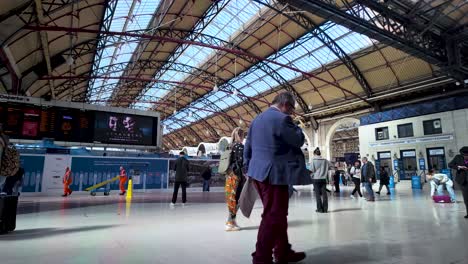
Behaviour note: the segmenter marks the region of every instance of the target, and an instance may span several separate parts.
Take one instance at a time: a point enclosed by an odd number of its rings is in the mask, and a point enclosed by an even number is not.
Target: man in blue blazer
[[[274,255],[276,263],[280,264],[301,261],[306,257],[304,252],[294,252],[289,244],[287,230],[287,220],[289,201],[288,185],[305,185],[313,183],[306,170],[305,159],[301,149],[305,139],[302,130],[294,124],[290,115],[294,113],[295,103],[293,95],[287,91],[276,96],[273,102],[273,106],[255,118],[250,127],[244,150],[244,160],[248,176],[252,178],[263,204],[264,209],[257,239],[256,250],[252,255],[254,264],[273,264],[272,255]]]

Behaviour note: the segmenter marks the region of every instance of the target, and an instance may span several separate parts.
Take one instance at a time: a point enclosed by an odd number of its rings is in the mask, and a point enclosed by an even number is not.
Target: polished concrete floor
[[[23,195],[20,200],[19,214],[17,218],[17,230],[9,234],[0,235],[0,264],[45,263],[116,263],[154,263],[169,264],[202,263],[209,264],[236,263],[251,263],[249,254],[253,251],[262,208],[259,201],[250,220],[239,215],[239,223],[244,229],[239,232],[224,233],[224,222],[226,215],[222,192],[201,193],[197,192],[189,193],[189,202],[186,206],[178,205],[174,208],[169,207],[170,191],[135,195],[131,202],[114,194],[110,197],[78,195],[66,198]],[[331,197],[329,214],[315,214],[315,202],[308,187],[301,189],[290,202],[289,227],[290,241],[296,250],[306,251],[309,257],[301,263],[338,263],[342,264],[355,263],[468,263],[468,220],[464,219],[464,204],[434,204],[429,198],[426,191],[412,191],[407,183],[399,185],[396,193],[390,196],[384,195],[373,204],[362,200],[354,200],[349,197],[350,188],[345,188],[341,195]]]

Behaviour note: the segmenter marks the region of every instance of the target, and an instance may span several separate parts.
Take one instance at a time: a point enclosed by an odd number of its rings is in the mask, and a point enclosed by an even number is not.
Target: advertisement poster
[[[167,187],[168,160],[162,159],[123,158],[101,157],[73,157],[72,162],[72,167],[73,183],[71,186],[72,190],[83,190],[100,182],[105,181],[119,175],[120,171],[120,166],[123,166],[126,171],[128,177],[134,178],[134,184],[133,186],[135,190],[142,189],[159,189]],[[118,190],[120,182],[116,181],[110,184],[111,190]]]
[[[44,156],[25,155],[21,155],[20,158],[21,166],[25,171],[21,192],[41,192],[42,190],[41,185],[42,187],[42,177],[44,166],[44,160],[45,160]]]
[[[125,114],[101,112],[96,112],[95,117],[95,123],[94,140],[100,142],[104,143],[127,144],[148,145],[152,145],[154,136],[153,135],[153,118],[149,117]]]
[[[191,188],[196,187],[202,188],[203,184],[203,180],[201,176],[202,172],[208,167],[212,170],[211,187],[224,187],[225,183],[225,176],[218,173],[219,160],[189,160],[189,170],[188,181]],[[175,159],[170,161],[170,168],[169,187],[173,187],[175,180]]]
[[[71,167],[71,157],[63,155],[46,155],[45,158],[43,175],[42,184],[42,191],[48,193],[63,193],[63,182],[62,182],[66,167]]]

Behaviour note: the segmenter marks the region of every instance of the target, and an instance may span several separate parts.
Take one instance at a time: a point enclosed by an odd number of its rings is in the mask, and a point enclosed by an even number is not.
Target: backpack
[[[222,174],[226,174],[230,166],[230,163],[232,151],[231,149],[226,149],[221,155],[219,164],[218,169],[218,173]]]
[[[15,147],[13,144],[10,144],[5,147],[3,151],[3,155],[1,158],[1,160],[0,175],[9,177],[10,176],[14,176],[18,171],[20,167],[20,156],[19,152]]]

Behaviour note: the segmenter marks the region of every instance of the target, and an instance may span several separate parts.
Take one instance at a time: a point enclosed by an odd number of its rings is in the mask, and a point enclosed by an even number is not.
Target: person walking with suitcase
[[[430,182],[431,190],[431,196],[434,200],[434,198],[436,191],[438,195],[443,195],[443,187],[445,186],[450,196],[450,200],[452,203],[456,203],[456,195],[453,188],[453,182],[448,176],[448,175],[440,173],[435,173],[435,169],[430,169],[427,174],[427,178]]]
[[[178,191],[181,186],[182,189],[182,202],[185,206],[186,200],[186,191],[188,176],[189,166],[189,162],[186,158],[184,152],[179,152],[179,157],[176,161],[174,170],[176,171],[173,196],[171,205],[174,206],[176,203],[178,195]]]
[[[64,178],[63,176],[64,193],[62,196],[62,197],[66,197],[72,194],[72,190],[68,187],[72,184],[72,173],[69,167],[67,167],[65,171]]]

